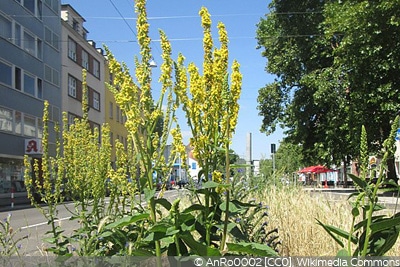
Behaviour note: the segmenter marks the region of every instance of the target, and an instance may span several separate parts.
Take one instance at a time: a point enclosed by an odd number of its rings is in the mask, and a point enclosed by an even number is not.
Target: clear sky
[[[256,49],[257,43],[255,38],[256,32],[256,24],[269,12],[268,7],[270,0],[147,0],[147,10],[150,26],[150,36],[152,40],[152,54],[157,63],[161,63],[161,52],[158,29],[162,29],[171,41],[174,59],[179,52],[186,57],[186,63],[193,62],[198,66],[202,65],[203,50],[202,45],[202,29],[198,12],[203,5],[208,8],[213,24],[213,37],[217,38],[216,25],[220,21],[225,24],[229,39],[229,51],[230,63],[234,59],[238,60],[241,65],[241,71],[243,75],[242,94],[239,102],[240,106],[239,120],[233,140],[232,148],[239,156],[244,157],[246,152],[246,137],[248,133],[252,133],[252,159],[270,158],[270,145],[274,142],[278,146],[283,137],[283,132],[280,128],[275,134],[267,136],[259,131],[263,119],[258,115],[257,104],[258,90],[266,84],[273,80],[273,76],[265,72],[266,59],[261,56],[261,50]],[[95,41],[99,48],[104,44],[108,46],[119,61],[124,61],[133,70],[133,57],[139,54],[135,34],[136,30],[135,21],[134,4],[133,0],[62,0],[62,4],[69,4],[86,20],[84,27],[89,31],[88,38]],[[180,123],[184,134],[188,135],[185,119],[181,114]],[[158,79],[159,70],[153,70],[154,80]]]

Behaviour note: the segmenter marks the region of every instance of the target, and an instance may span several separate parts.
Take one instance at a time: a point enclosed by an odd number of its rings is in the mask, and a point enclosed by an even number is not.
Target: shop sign
[[[374,156],[370,156],[369,161],[369,165],[372,167],[376,167],[377,162],[377,158]]]
[[[42,154],[43,150],[42,149],[42,144],[41,139],[25,139],[25,154],[29,154],[27,155],[34,154]]]

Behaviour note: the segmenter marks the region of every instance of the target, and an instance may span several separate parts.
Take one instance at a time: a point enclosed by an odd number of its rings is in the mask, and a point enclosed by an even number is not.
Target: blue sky
[[[147,9],[150,26],[150,35],[152,39],[152,54],[157,63],[161,63],[161,49],[158,42],[159,36],[158,30],[162,29],[171,41],[174,57],[181,52],[186,58],[186,63],[193,62],[198,66],[202,66],[202,30],[198,13],[201,7],[205,6],[209,10],[213,24],[213,37],[217,38],[216,26],[219,21],[223,22],[227,29],[229,40],[229,51],[230,61],[237,59],[241,65],[241,71],[243,75],[242,94],[239,102],[240,106],[239,120],[233,140],[232,148],[239,156],[244,157],[246,152],[246,133],[252,133],[252,159],[270,158],[270,143],[278,144],[283,137],[283,132],[280,128],[275,134],[267,136],[259,131],[263,119],[258,115],[257,106],[258,89],[273,80],[273,76],[265,72],[266,59],[261,56],[261,50],[256,49],[257,44],[255,39],[256,31],[256,25],[268,11],[269,0],[173,0],[148,0]],[[99,48],[104,44],[108,46],[119,61],[124,61],[133,70],[133,57],[138,54],[138,47],[134,33],[136,32],[134,6],[133,0],[98,0],[94,1],[70,0],[62,0],[62,4],[69,4],[86,19],[84,26],[89,31],[88,38],[94,40]],[[183,131],[187,130],[185,119],[181,114],[180,123]],[[158,79],[158,70],[153,70],[154,80]]]

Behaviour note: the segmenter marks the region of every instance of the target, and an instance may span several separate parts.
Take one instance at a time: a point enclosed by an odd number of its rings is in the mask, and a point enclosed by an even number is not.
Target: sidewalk
[[[358,191],[353,187],[346,188],[336,187],[322,188],[324,187],[315,188],[307,187],[309,188],[304,188],[305,191],[313,192],[328,193],[334,193],[338,194],[349,195],[353,193]],[[392,206],[397,204],[399,207],[399,212],[400,210],[400,196],[397,196],[397,192],[384,192],[380,191],[382,192],[378,192],[379,203],[384,204],[382,205],[388,204]]]

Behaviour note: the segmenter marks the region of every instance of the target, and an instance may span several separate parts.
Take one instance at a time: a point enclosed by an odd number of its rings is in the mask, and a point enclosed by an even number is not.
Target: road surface
[[[4,221],[11,213],[11,225],[14,231],[18,231],[15,236],[14,241],[21,237],[27,236],[29,237],[17,243],[22,247],[19,249],[20,255],[33,256],[41,256],[46,255],[45,248],[50,245],[46,243],[43,240],[47,231],[51,230],[51,226],[47,224],[46,218],[43,215],[38,209],[26,205],[22,208],[15,205],[14,210],[4,211],[0,212],[0,220]],[[68,210],[74,210],[74,203],[65,203],[59,206],[58,213],[58,222],[62,227],[63,230],[65,230],[64,234],[68,236],[79,226],[77,220],[70,220],[71,214]],[[185,190],[170,190],[165,192],[164,197],[171,201],[180,195],[184,194]]]

